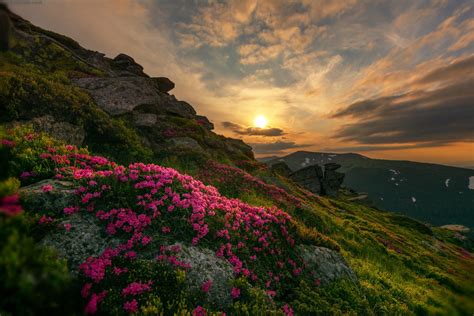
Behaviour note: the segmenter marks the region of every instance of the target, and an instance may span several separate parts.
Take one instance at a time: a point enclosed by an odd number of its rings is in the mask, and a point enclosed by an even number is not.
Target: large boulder
[[[22,200],[22,204],[27,205],[32,209],[38,209],[48,211],[53,211],[59,214],[63,212],[64,208],[69,206],[74,205],[75,191],[74,183],[66,181],[48,179],[20,188],[20,195]],[[51,189],[45,192],[44,188],[49,188],[51,185]]]
[[[70,144],[81,146],[85,138],[85,132],[83,128],[79,126],[66,122],[62,121],[57,121],[54,117],[49,115],[44,115],[46,116],[36,117],[30,121],[36,131],[44,132],[54,136],[56,138]]]
[[[5,11],[7,10],[5,5],[1,3],[0,4],[0,51],[5,51],[9,50],[10,46],[10,42],[11,22],[8,13]]]
[[[316,194],[322,194],[322,187],[323,171],[319,165],[312,165],[301,169],[289,175],[290,179],[299,184],[308,190]]]
[[[74,83],[80,87],[88,91],[98,106],[111,115],[120,115],[132,112],[135,109],[140,106],[145,110],[140,112],[155,113],[153,114],[168,113],[188,118],[194,118],[196,113],[192,106],[185,102],[177,100],[174,96],[165,94],[159,91],[153,78],[137,77],[116,77],[114,78],[85,78],[75,79]]]
[[[357,277],[353,270],[349,267],[347,263],[340,253],[337,252],[328,248],[315,246],[300,245],[296,247],[298,252],[305,262],[307,268],[315,279],[319,280],[323,286],[342,278],[346,278],[352,282],[358,283]]]
[[[165,77],[155,77],[157,78],[152,78],[156,84],[159,91],[165,93],[167,93],[175,87],[175,84],[169,79]]]
[[[341,167],[341,165],[334,163],[325,163],[325,169],[323,183],[323,193],[327,195],[332,196],[336,195],[340,188],[343,183],[345,175],[342,173],[335,171]]]
[[[213,282],[205,298],[210,304],[225,308],[229,306],[232,302],[230,295],[231,289],[231,281],[233,278],[233,269],[229,262],[216,257],[215,252],[205,248],[193,247],[188,247],[179,243],[181,250],[177,255],[178,259],[190,264],[191,268],[186,275],[186,281],[187,285],[191,291],[201,293],[201,287],[204,282],[209,281]]]
[[[292,172],[292,171],[287,164],[283,161],[280,161],[271,165],[271,170],[275,173],[285,177],[288,177]]]
[[[203,153],[204,151],[203,149],[196,140],[190,137],[174,137],[167,140],[166,143],[169,151],[173,152],[198,153]]]
[[[209,120],[206,116],[198,115],[197,114],[195,118],[197,123],[202,126],[206,129],[210,131],[214,129],[214,124],[211,122]]]
[[[111,63],[113,70],[120,76],[139,76],[148,77],[143,71],[143,67],[137,63],[135,61],[133,58],[125,54],[121,53],[114,58]]]

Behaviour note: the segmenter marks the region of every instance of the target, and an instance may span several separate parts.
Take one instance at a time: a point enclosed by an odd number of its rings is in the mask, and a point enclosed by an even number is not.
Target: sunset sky
[[[37,25],[72,37],[85,47],[103,52],[111,58],[122,52],[132,56],[150,76],[166,76],[177,84],[172,93],[193,105],[199,114],[206,115],[215,125],[218,133],[243,140],[252,145],[258,156],[277,155],[299,150],[342,152],[357,152],[374,158],[399,159],[454,164],[474,165],[474,2],[470,0],[407,1],[311,0],[285,1],[265,0],[237,1],[187,1],[181,0],[131,1],[36,1],[32,4],[10,1],[10,9]]]

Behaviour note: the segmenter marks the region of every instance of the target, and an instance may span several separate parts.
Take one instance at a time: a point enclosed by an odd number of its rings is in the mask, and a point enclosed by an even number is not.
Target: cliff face
[[[213,124],[204,116],[198,115],[192,106],[169,93],[174,87],[174,83],[166,77],[149,77],[132,57],[121,54],[112,59],[99,52],[87,50],[70,38],[37,27],[3,8],[1,22],[12,27],[2,35],[2,49],[9,51],[0,61],[0,68],[2,72],[0,95],[0,109],[2,122],[23,121],[32,123],[38,131],[54,132],[68,142],[88,146],[99,152],[124,160],[177,156],[181,158],[198,156],[202,159],[210,159],[227,162],[253,159],[252,148],[239,140],[223,137],[212,132]],[[124,149],[110,152],[106,147],[115,147],[119,143]],[[131,157],[120,157],[125,152],[131,152]],[[37,94],[38,89],[42,90],[42,95]]]

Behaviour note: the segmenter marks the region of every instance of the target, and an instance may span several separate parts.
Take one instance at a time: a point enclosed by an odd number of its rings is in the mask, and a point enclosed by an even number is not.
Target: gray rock
[[[64,208],[69,206],[74,205],[74,200],[76,196],[74,194],[75,188],[73,182],[65,181],[48,179],[20,188],[20,194],[23,205],[27,205],[28,209],[43,210],[53,211],[59,214],[63,212]],[[52,190],[48,192],[44,192],[42,188],[46,185],[52,185]]]
[[[155,114],[149,113],[139,113],[135,112],[133,116],[133,120],[135,125],[138,127],[150,127],[156,124],[159,117]]]
[[[85,138],[85,132],[83,128],[79,126],[74,125],[67,122],[58,121],[53,117],[49,115],[33,118],[30,123],[31,123],[36,131],[44,132],[54,136],[56,138],[70,144],[81,146]]]
[[[167,93],[175,87],[175,84],[169,79],[165,77],[155,77],[157,78],[152,78],[156,84],[159,91],[165,93]]]
[[[353,270],[350,268],[341,254],[333,250],[323,247],[300,245],[297,246],[297,250],[305,262],[307,268],[314,277],[320,280],[321,285],[327,285],[336,280],[342,278],[346,278],[355,283],[358,283],[357,277]]]
[[[99,225],[99,220],[90,214],[82,214],[76,213],[63,219],[59,224],[59,229],[51,232],[44,237],[41,243],[55,249],[60,256],[68,260],[69,266],[73,272],[77,272],[80,264],[85,261],[88,257],[92,256],[97,257],[108,247],[113,247],[117,245],[118,241],[113,239],[103,232],[104,228]],[[71,225],[70,230],[65,232],[63,228],[66,223]]]
[[[9,16],[5,11],[6,7],[4,7],[4,5],[0,3],[0,51],[5,51],[9,50],[10,46],[10,42],[11,22]]]
[[[175,138],[171,138],[166,141],[168,149],[172,151],[177,151],[177,152],[181,151],[192,152],[204,152],[203,148],[201,147],[197,141],[192,138],[188,137],[173,137]]]
[[[341,165],[334,163],[325,163],[325,169],[323,183],[323,193],[327,195],[333,196],[337,194],[343,182],[345,175],[342,173],[335,171],[341,167]]]
[[[114,58],[111,63],[112,67],[116,73],[120,76],[140,76],[147,77],[143,71],[143,67],[137,63],[135,61],[133,58],[125,54],[121,53]]]
[[[72,80],[75,84],[89,92],[98,106],[111,115],[120,115],[129,113],[140,106],[141,112],[152,113],[156,114],[169,113],[188,118],[194,118],[196,113],[192,106],[183,101],[179,101],[172,95],[165,94],[159,91],[156,84],[152,78],[140,77],[119,77],[115,78],[83,78]]]
[[[306,167],[295,172],[289,175],[289,178],[315,194],[320,194],[322,191],[322,185],[323,173],[321,167],[318,165],[313,165]]]
[[[292,172],[292,171],[289,167],[284,161],[281,161],[271,165],[271,170],[275,173],[285,177],[288,177]]]
[[[201,285],[208,280],[212,280],[212,285],[206,296],[206,300],[211,304],[218,307],[225,308],[231,304],[232,300],[230,296],[231,287],[230,282],[233,278],[233,270],[231,265],[226,261],[216,257],[214,252],[208,249],[195,247],[189,247],[181,245],[181,250],[177,255],[179,259],[188,263],[191,265],[191,269],[187,272],[186,283],[191,291],[201,291]]]

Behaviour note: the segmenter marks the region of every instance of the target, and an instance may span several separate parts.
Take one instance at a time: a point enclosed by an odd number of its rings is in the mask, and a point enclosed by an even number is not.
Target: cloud
[[[357,122],[346,124],[339,128],[333,137],[341,140],[355,142],[361,144],[391,144],[418,143],[418,147],[428,143],[435,147],[443,144],[474,141],[474,134],[472,122],[474,122],[474,63],[474,57],[468,57],[434,70],[415,82],[419,84],[436,83],[428,89],[417,90],[403,94],[386,96],[356,102],[331,117],[336,118],[353,118]]]
[[[283,130],[278,128],[266,128],[248,127],[244,127],[238,124],[226,121],[221,123],[224,128],[225,128],[230,130],[236,134],[240,135],[253,136],[261,136],[272,137],[281,136],[285,134]]]
[[[280,140],[275,142],[269,143],[251,143],[249,144],[257,154],[277,154],[289,149],[303,148],[311,146],[310,144],[298,144],[292,141],[280,141]]]

